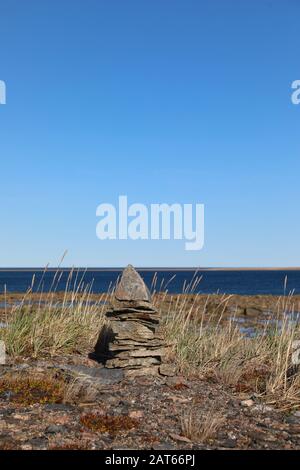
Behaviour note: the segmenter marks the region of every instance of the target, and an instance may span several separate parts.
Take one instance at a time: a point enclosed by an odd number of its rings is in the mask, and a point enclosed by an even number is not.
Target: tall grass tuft
[[[292,295],[281,298],[277,306],[277,312],[273,318],[258,327],[255,336],[248,337],[242,332],[235,317],[225,318],[225,312],[229,297],[224,296],[218,307],[218,315],[206,313],[205,306],[199,307],[197,302],[198,294],[193,294],[191,303],[191,291],[186,291],[180,296],[169,297],[168,308],[163,317],[163,326],[165,338],[174,344],[175,353],[178,369],[183,374],[219,381],[232,388],[237,392],[255,392],[265,398],[269,403],[283,409],[300,408],[300,374],[297,369],[292,367],[291,358],[293,341],[300,338],[300,327],[299,322],[292,322],[290,314],[293,310],[293,300]]]
[[[100,330],[105,322],[104,314],[105,304],[110,293],[100,295],[96,302],[91,299],[91,285],[85,285],[82,276],[79,280],[79,273],[72,269],[68,277],[64,292],[57,296],[57,289],[62,273],[58,271],[55,273],[50,292],[44,294],[40,289],[38,299],[37,294],[33,294],[35,279],[32,280],[32,284],[19,304],[13,306],[11,312],[6,314],[6,327],[0,330],[0,339],[5,340],[7,352],[11,357],[22,356],[28,356],[35,357],[48,355],[53,356],[60,354],[83,353],[90,350],[95,343]]]

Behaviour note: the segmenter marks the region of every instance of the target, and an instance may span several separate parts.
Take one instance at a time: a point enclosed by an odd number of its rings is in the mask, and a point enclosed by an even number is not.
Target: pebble
[[[230,439],[230,438],[226,440],[221,443],[222,447],[227,448],[235,448],[237,445],[237,443],[235,439]]]
[[[240,402],[241,406],[246,407],[252,407],[254,405],[254,401],[251,399],[247,399],[249,400],[244,400]]]
[[[60,433],[64,434],[64,433],[68,432],[68,430],[65,426],[61,425],[57,425],[53,424],[47,427],[45,431],[46,434],[53,434]]]

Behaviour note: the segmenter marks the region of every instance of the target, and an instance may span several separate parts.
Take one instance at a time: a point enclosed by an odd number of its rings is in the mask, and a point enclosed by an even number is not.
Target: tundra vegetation
[[[156,295],[155,280],[152,287],[155,307],[162,310],[162,329],[166,342],[173,344],[168,360],[176,363],[178,372],[187,377],[191,377],[223,383],[237,392],[252,392],[258,394],[267,403],[284,410],[297,409],[300,404],[300,380],[297,367],[292,365],[293,341],[300,339],[300,330],[298,322],[292,321],[287,313],[293,310],[293,295],[283,296],[277,303],[277,312],[270,321],[258,325],[256,334],[249,336],[242,331],[234,315],[226,318],[224,312],[231,296],[223,296],[216,307],[217,313],[213,311],[207,313],[208,296],[205,305],[198,303],[198,294],[193,294],[200,280],[195,278],[190,285],[184,286],[182,294],[175,296],[169,295],[167,291]],[[54,279],[51,291],[47,293],[34,293],[34,278],[31,287],[20,302],[5,310],[4,319],[6,327],[0,329],[0,339],[5,341],[7,353],[10,360],[18,360],[22,357],[41,358],[72,354],[87,355],[93,348],[97,340],[98,333],[106,321],[105,312],[114,286],[106,293],[95,298],[92,294],[92,285],[84,285],[83,279],[77,279],[78,273],[74,271],[70,273],[65,291],[58,296],[56,290],[59,280],[59,271]]]

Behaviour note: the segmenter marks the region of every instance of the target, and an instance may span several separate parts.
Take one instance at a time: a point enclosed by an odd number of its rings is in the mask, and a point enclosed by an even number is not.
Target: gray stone
[[[133,339],[115,339],[115,343],[116,342],[121,345],[121,344],[134,346],[139,346],[156,347],[160,346],[165,343],[163,337],[158,334],[156,329],[155,333],[155,337],[152,339],[146,338],[137,340]],[[116,344],[114,343],[109,343],[112,344]]]
[[[237,441],[234,439],[229,438],[227,439],[221,443],[222,447],[227,448],[233,448],[237,447]]]
[[[98,367],[92,368],[86,366],[64,365],[66,366],[59,366],[62,370],[70,372],[75,376],[80,376],[83,378],[87,378],[91,379],[95,382],[105,385],[112,385],[120,382],[124,379],[124,374],[122,370],[118,369],[110,370],[112,369],[102,368]]]
[[[129,341],[123,340],[119,340],[114,343],[109,343],[109,350],[113,352],[116,351],[122,351],[126,350],[130,351],[135,349],[146,348],[150,351],[154,349],[157,349],[163,347],[167,347],[170,345],[166,345],[162,340],[149,340],[149,345],[146,340],[142,342],[138,341],[128,340]]]
[[[148,312],[152,313],[157,311],[156,310],[152,304],[148,301],[134,300],[136,301],[130,300],[132,301],[121,301],[116,298],[116,297],[112,297],[111,304],[113,308],[114,312],[118,313],[125,312],[129,310],[137,312]]]
[[[113,358],[115,359],[109,359],[106,363],[106,367],[111,368],[115,368],[114,367],[118,368],[137,367],[148,367],[152,365],[159,364],[160,364],[160,360],[154,357],[140,358],[133,358],[121,359],[117,357]]]
[[[299,418],[298,418],[294,416],[289,416],[285,418],[285,422],[289,424],[294,424],[299,425]]]
[[[135,309],[128,309],[121,311],[114,311],[110,312],[110,311],[106,313],[107,318],[109,318],[112,320],[134,320],[144,321],[146,325],[146,323],[159,323],[159,318],[157,312],[153,313],[149,311],[149,312],[142,311]]]
[[[48,439],[43,437],[34,437],[28,441],[25,442],[25,444],[28,444],[34,448],[34,449],[45,450],[47,449],[48,441]]]
[[[159,368],[159,373],[162,375],[171,377],[175,375],[176,373],[176,365],[167,363],[163,364],[161,364]]]
[[[141,277],[133,267],[132,265],[128,265],[126,269],[123,271],[121,279],[117,286],[114,294],[116,299],[122,301],[140,301],[151,302],[151,297],[150,293]]]
[[[159,368],[157,365],[152,365],[149,367],[145,367],[133,369],[124,369],[124,373],[126,378],[133,379],[137,377],[141,377],[146,376],[146,377],[153,376],[158,376],[158,372]]]
[[[127,321],[116,321],[111,323],[111,328],[113,332],[116,336],[116,339],[135,339],[139,340],[146,339],[154,339],[154,332],[153,328],[149,328],[141,323],[134,321],[127,322]]]
[[[59,433],[64,434],[68,432],[68,430],[66,426],[62,425],[58,425],[52,424],[47,427],[45,431],[46,434],[55,434]]]
[[[140,348],[142,349],[134,349],[127,351],[116,352],[115,357],[121,358],[136,357],[145,357],[152,356],[156,357],[158,356],[160,357],[165,355],[167,351],[167,348],[159,348],[155,349],[153,348],[149,349],[145,348]],[[163,374],[166,375],[170,375],[168,374]]]

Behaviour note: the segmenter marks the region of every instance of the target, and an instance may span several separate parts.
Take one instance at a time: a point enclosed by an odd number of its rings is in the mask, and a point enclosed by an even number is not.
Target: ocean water
[[[184,288],[189,284],[193,283],[196,277],[199,281],[194,293],[219,293],[249,295],[269,294],[276,295],[282,295],[291,293],[300,294],[300,270],[278,270],[274,271],[268,270],[230,270],[222,271],[210,270],[196,271],[170,270],[158,271],[154,270],[138,270],[151,290],[162,291],[167,290],[171,293],[182,293]],[[9,270],[0,270],[0,293],[4,291],[6,285],[7,292],[24,292],[31,286],[34,275],[33,290],[42,290],[46,292],[50,290],[64,291],[71,270],[61,270],[56,275],[54,271],[30,270]],[[93,293],[106,292],[117,280],[122,270],[91,270],[75,270],[71,276],[70,288],[76,287],[80,283],[89,284]]]

